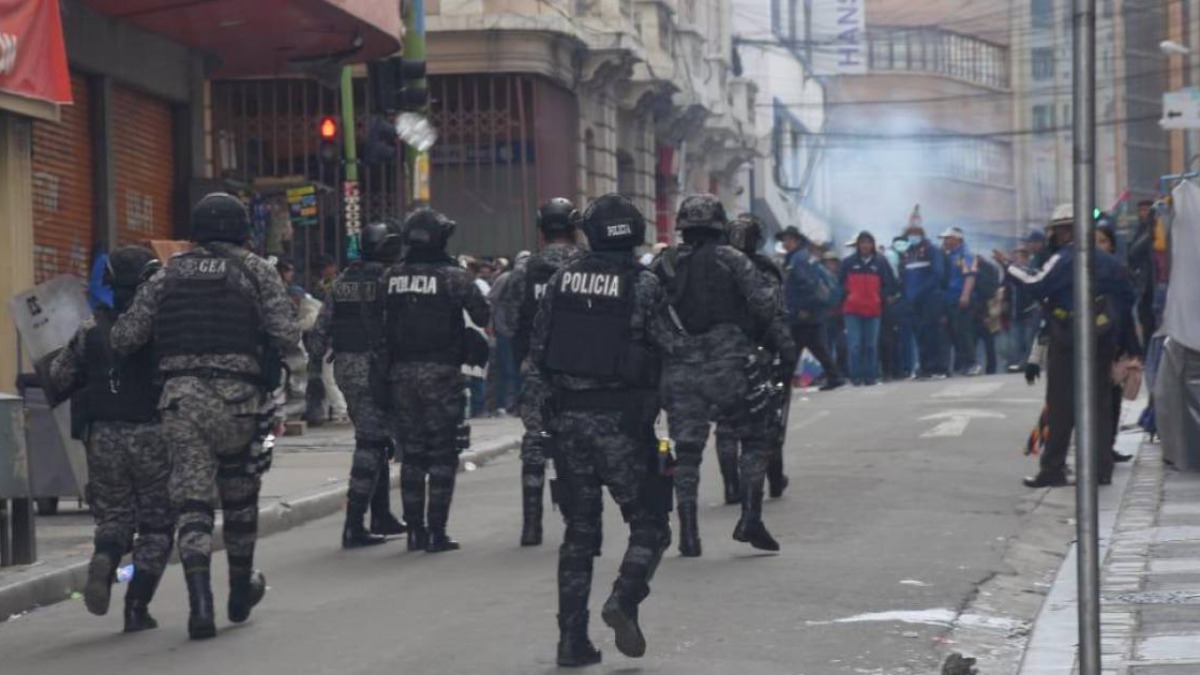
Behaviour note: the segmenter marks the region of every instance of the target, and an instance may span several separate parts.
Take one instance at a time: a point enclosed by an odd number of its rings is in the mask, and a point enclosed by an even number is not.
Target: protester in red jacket
[[[840,280],[846,296],[843,306],[846,326],[851,380],[857,386],[879,384],[879,343],[881,319],[885,303],[889,302],[898,294],[899,290],[894,271],[883,257],[878,255],[875,238],[868,232],[862,231],[856,239],[857,252],[843,261]]]

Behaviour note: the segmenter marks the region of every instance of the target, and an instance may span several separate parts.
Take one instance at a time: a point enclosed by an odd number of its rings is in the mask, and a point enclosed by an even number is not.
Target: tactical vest
[[[370,321],[376,296],[376,289],[383,265],[377,263],[354,263],[332,284],[330,296],[333,306],[331,330],[333,350],[338,353],[362,353],[370,350],[375,342],[371,333],[378,330]]]
[[[528,353],[533,324],[538,310],[538,306],[550,279],[559,268],[539,255],[530,259],[526,268],[522,303],[520,307],[516,332],[513,339],[514,355],[518,363],[523,362]]]
[[[590,256],[568,266],[558,280],[551,306],[550,325],[544,365],[554,373],[615,383],[623,382],[621,376],[630,347],[635,286],[639,268],[632,264],[624,265]]]
[[[674,274],[668,280],[668,292],[671,302],[685,330],[691,335],[701,335],[721,324],[735,324],[749,335],[752,331],[745,299],[740,294],[735,281],[727,269],[718,261],[717,254],[718,246],[710,244],[691,250],[687,255],[674,257]]]
[[[264,344],[262,325],[257,298],[244,286],[258,287],[242,261],[226,256],[201,251],[183,254],[172,259],[167,266],[164,291],[154,322],[154,338],[159,358],[184,355],[241,354],[259,358]]]
[[[161,383],[158,379],[154,352],[148,345],[118,363],[111,349],[110,337],[113,321],[108,312],[100,311],[95,314],[96,326],[85,333],[84,354],[86,377],[86,385],[81,397],[74,405],[81,405],[82,419],[87,422],[102,421],[149,423],[155,421],[161,390]]]
[[[463,363],[463,345],[465,326],[463,303],[450,295],[448,267],[421,265],[401,265],[386,278],[386,332],[388,348],[394,360],[405,362],[431,362],[457,365]]]

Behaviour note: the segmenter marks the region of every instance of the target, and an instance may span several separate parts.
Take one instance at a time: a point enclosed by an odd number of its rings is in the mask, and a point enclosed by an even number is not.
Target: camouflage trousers
[[[604,485],[619,506],[630,531],[627,547],[612,591],[624,604],[634,607],[648,596],[650,582],[671,539],[667,510],[653,506],[644,491],[649,470],[648,455],[654,449],[633,438],[622,429],[620,412],[563,412],[553,423],[559,454],[557,460],[559,480],[565,481],[563,512],[566,520],[566,531],[559,552],[558,577],[560,615],[569,616],[587,610],[592,581],[595,546],[600,532]]]
[[[260,476],[247,473],[245,464],[256,429],[256,418],[261,396],[259,389],[243,382],[230,380],[207,380],[186,377],[168,380],[163,398],[162,412],[165,435],[171,451],[172,467],[170,483],[171,501],[176,512],[180,557],[186,574],[210,569],[214,516],[214,492],[223,511],[224,539],[231,571],[252,569],[257,535]]]
[[[664,369],[661,386],[663,404],[668,416],[669,433],[676,444],[677,464],[675,470],[676,493],[680,506],[697,504],[701,464],[711,422],[724,426],[731,436],[742,443],[742,457],[739,463],[744,483],[764,480],[769,451],[767,424],[762,420],[751,420],[746,411],[746,397],[749,387],[744,362],[739,359],[727,359],[702,363],[684,362],[670,362]]]
[[[365,512],[375,489],[381,470],[386,472],[392,432],[391,422],[386,411],[377,404],[370,390],[369,381],[373,360],[368,353],[339,353],[334,356],[334,373],[337,385],[345,397],[348,414],[355,427],[355,449],[353,454],[348,491],[348,509]]]
[[[395,415],[396,436],[401,454],[401,491],[404,519],[410,526],[444,530],[447,524],[457,475],[459,451],[456,446],[456,431],[463,419],[465,404],[465,380],[460,367],[434,363],[396,363],[391,370],[391,389]]]
[[[525,429],[520,450],[523,499],[532,499],[535,494],[540,505],[544,490],[546,466],[553,450],[551,444],[555,441],[545,430],[544,416],[548,393],[542,381],[536,378],[527,378],[522,389],[519,404],[519,412]]]
[[[89,481],[86,491],[95,522],[94,544],[96,552],[107,554],[117,561],[132,547],[134,568],[160,577],[170,557],[173,544],[174,522],[168,491],[170,462],[160,426],[156,424],[137,424],[118,422],[94,422],[91,427],[86,446]]]

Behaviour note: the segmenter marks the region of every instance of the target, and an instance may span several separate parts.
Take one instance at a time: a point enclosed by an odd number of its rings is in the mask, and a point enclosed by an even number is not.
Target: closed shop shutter
[[[86,280],[92,255],[94,207],[93,156],[89,122],[91,109],[86,78],[73,72],[71,78],[73,105],[62,106],[60,123],[34,120],[32,151],[34,252],[35,283],[39,283],[61,274],[73,274]]]
[[[172,108],[168,102],[129,88],[118,86],[113,88],[113,157],[117,236],[119,246],[151,239],[174,239],[175,169]]]

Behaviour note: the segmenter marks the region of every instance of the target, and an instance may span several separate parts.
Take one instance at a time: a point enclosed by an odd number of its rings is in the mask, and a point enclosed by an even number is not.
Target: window
[[[1037,105],[1033,106],[1033,125],[1034,131],[1045,131],[1053,129],[1056,125],[1055,118],[1055,107],[1052,103],[1048,105]]]
[[[936,28],[875,27],[868,35],[868,64],[874,70],[900,70],[938,73],[967,80],[984,86],[1003,88],[1009,87],[1008,66],[1008,52],[1004,47],[971,37],[960,35]]]
[[[1053,79],[1055,68],[1055,56],[1053,48],[1036,48],[1032,50],[1031,60],[1032,68],[1032,76],[1034,80],[1043,81]]]
[[[1053,0],[1031,0],[1031,23],[1034,28],[1052,28],[1054,19],[1054,5]]]

